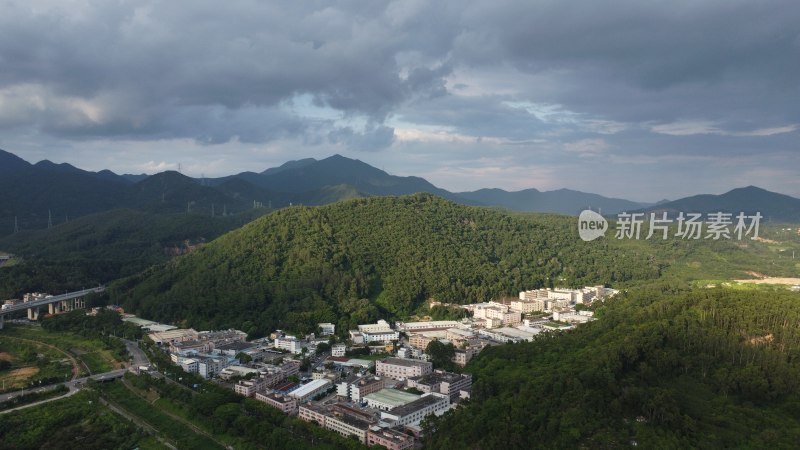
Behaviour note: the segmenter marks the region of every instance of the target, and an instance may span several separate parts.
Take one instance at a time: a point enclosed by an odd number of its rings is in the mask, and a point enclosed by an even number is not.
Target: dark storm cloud
[[[514,166],[548,164],[551,171],[579,171],[590,161],[618,174],[633,166],[654,171],[651,165],[686,171],[685,158],[703,154],[709,166],[744,167],[738,177],[769,172],[771,182],[793,186],[788,193],[800,193],[780,171],[800,163],[795,143],[800,132],[800,6],[795,1],[167,1],[113,2],[4,2],[0,16],[0,144],[13,148],[51,145],[56,139],[81,145],[101,139],[110,153],[115,142],[193,139],[198,160],[208,161],[218,154],[212,147],[231,143],[260,144],[280,142],[275,153],[295,146],[313,156],[329,151],[383,151],[389,161],[402,152],[425,161],[425,167],[459,164],[476,169],[463,180],[483,185],[502,184]],[[409,174],[416,170],[410,160],[397,157],[394,171]],[[477,171],[488,155],[508,170]],[[275,163],[298,156],[298,148],[274,156]],[[236,166],[236,151],[227,152],[226,168]],[[707,173],[718,181],[727,175],[721,170]],[[622,183],[613,194],[625,196]]]

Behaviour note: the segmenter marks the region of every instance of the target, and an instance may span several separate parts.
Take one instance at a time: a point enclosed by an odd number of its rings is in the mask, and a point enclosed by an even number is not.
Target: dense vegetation
[[[221,238],[200,250],[114,285],[111,299],[146,317],[169,321],[182,321],[200,328],[239,326],[250,334],[262,334],[277,327],[308,332],[319,322],[335,322],[340,331],[385,315],[401,316],[413,312],[428,299],[458,303],[482,301],[522,289],[558,284],[576,285],[619,282],[657,278],[663,267],[651,251],[627,250],[612,241],[586,243],[576,238],[573,219],[555,216],[539,216],[525,219],[482,208],[464,207],[423,193],[411,197],[358,199],[318,208],[300,207],[279,210]]]
[[[0,249],[17,256],[22,262],[0,269],[0,299],[18,297],[27,292],[39,291],[55,293],[103,284],[118,278],[134,274],[156,264],[166,261],[170,256],[187,251],[187,244],[201,244],[252,220],[260,210],[227,217],[214,217],[189,214],[158,214],[124,209],[86,216],[48,229],[25,231],[0,238]]]
[[[800,293],[740,291],[717,289],[676,289],[662,284],[634,290],[610,301],[596,313],[600,319],[573,331],[545,336],[531,343],[506,345],[487,349],[466,368],[475,376],[472,403],[427,424],[429,435],[426,444],[431,448],[615,448],[636,443],[644,448],[795,448],[800,439]]]
[[[256,336],[277,328],[311,332],[318,322],[335,322],[340,332],[381,317],[404,317],[415,312],[425,313],[428,299],[454,304],[483,301],[536,287],[611,284],[617,286],[669,276],[682,279],[694,276],[745,276],[744,269],[765,266],[773,272],[797,273],[791,259],[780,260],[757,242],[656,240],[648,241],[605,239],[586,243],[577,238],[574,218],[549,215],[523,215],[457,205],[431,195],[419,194],[413,196],[358,199],[321,207],[294,207],[274,212],[224,236],[199,251],[113,285],[112,300],[146,317],[204,328],[236,326]]]
[[[12,413],[0,415],[0,449],[11,450],[74,448],[89,449],[134,448],[145,438],[137,428],[110,411],[97,405],[97,396],[86,392],[54,402],[46,407],[41,407],[26,409]]]

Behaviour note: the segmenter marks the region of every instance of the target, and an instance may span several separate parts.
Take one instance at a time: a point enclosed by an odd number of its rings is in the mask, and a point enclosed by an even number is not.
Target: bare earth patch
[[[5,361],[12,362],[14,359],[12,355],[7,352],[0,352],[0,361]]]
[[[739,283],[760,284],[766,284],[789,285],[791,286],[796,285],[800,285],[800,278],[773,277],[765,277],[757,279],[734,280]]]
[[[38,367],[24,367],[18,369],[12,370],[2,377],[6,388],[21,387],[25,385],[28,380],[39,372]]]

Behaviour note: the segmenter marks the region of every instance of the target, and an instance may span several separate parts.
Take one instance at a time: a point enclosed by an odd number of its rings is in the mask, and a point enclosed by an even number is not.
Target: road
[[[0,411],[0,414],[2,414],[52,401],[74,395],[90,379],[97,381],[102,381],[122,377],[128,369],[124,368],[98,374],[92,375],[80,378],[73,378],[72,380],[27,390],[28,393],[35,392],[44,392],[52,390],[59,386],[63,385],[68,388],[68,392],[64,395],[24,405],[8,410]],[[131,355],[131,360],[134,367],[145,365],[149,365],[149,360],[143,351],[139,348],[135,342],[122,339]],[[21,390],[0,395],[0,403],[7,401],[24,394],[26,390]]]

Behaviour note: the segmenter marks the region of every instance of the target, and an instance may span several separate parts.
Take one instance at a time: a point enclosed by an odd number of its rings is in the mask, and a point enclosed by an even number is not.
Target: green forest
[[[607,302],[595,312],[599,320],[566,332],[549,334],[530,343],[504,345],[485,350],[465,369],[474,375],[472,398],[468,406],[426,422],[426,448],[616,448],[637,445],[643,448],[796,448],[800,435],[800,293],[677,288],[662,282],[652,286],[633,289]]]
[[[149,318],[205,329],[235,326],[257,337],[278,327],[299,332],[312,331],[317,322],[335,322],[339,331],[380,318],[401,318],[417,312],[427,300],[464,304],[515,294],[520,290],[540,287],[597,285],[628,286],[662,277],[745,276],[744,267],[767,266],[774,272],[796,273],[789,259],[776,264],[774,256],[754,242],[744,246],[722,241],[621,241],[610,238],[586,243],[578,239],[574,218],[539,214],[509,214],[502,211],[458,205],[426,193],[411,196],[356,199],[321,207],[295,207],[278,210],[222,237],[193,254],[180,257],[114,284],[111,288],[111,300]]]
[[[264,211],[254,210],[234,216],[214,217],[191,214],[169,214],[144,212],[127,209],[119,209],[82,217],[49,229],[23,231],[16,234],[0,237],[0,250],[15,255],[19,262],[9,267],[0,268],[0,299],[18,297],[27,292],[47,292],[54,293],[75,290],[107,283],[121,277],[130,276],[156,264],[165,262],[172,256],[186,250],[188,244],[203,244],[250,221]]]

